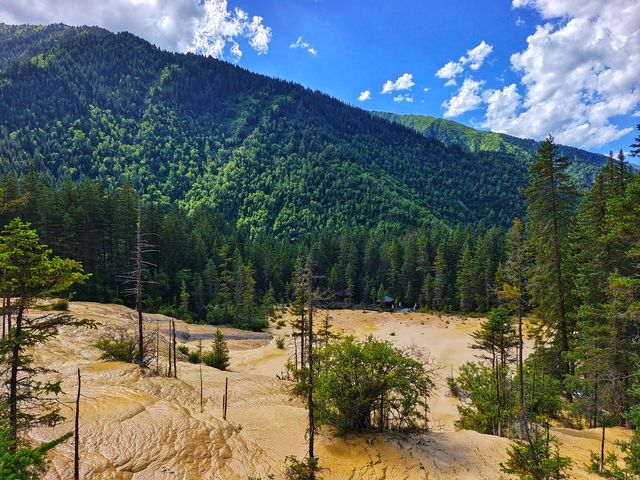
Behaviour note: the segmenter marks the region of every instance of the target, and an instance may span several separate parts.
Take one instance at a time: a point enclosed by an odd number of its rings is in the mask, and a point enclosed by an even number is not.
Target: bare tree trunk
[[[305,364],[305,323],[304,306],[303,308],[303,312],[301,316],[300,335],[301,342],[300,355],[300,363],[301,369],[303,369]]]
[[[605,450],[605,423],[603,419],[602,424],[602,430],[601,445],[600,466],[600,473],[604,472]]]
[[[173,366],[172,357],[172,343],[173,339],[172,334],[172,319],[169,319],[169,331],[168,352],[168,358],[167,377],[172,377],[172,370]]]
[[[159,348],[160,343],[159,336],[159,320],[157,316],[156,319],[156,375],[160,375],[159,361],[159,357],[160,353]]]
[[[10,446],[10,452],[15,454],[17,450],[18,430],[18,374],[20,363],[20,339],[22,332],[22,320],[24,311],[21,305],[17,312],[15,326],[13,333],[13,340],[15,343],[12,350],[11,357],[10,375],[9,384],[9,407],[10,439],[12,442]],[[9,335],[12,335],[10,330]]]
[[[228,396],[228,377],[225,377],[225,389],[223,397],[223,418],[225,421],[227,416]]]
[[[139,205],[138,208],[138,216],[136,226],[136,303],[136,307],[138,314],[138,363],[142,368],[144,365],[144,351],[143,328],[143,318],[142,309],[143,305],[142,290],[142,244],[141,221],[141,210]]]
[[[202,364],[202,341],[200,338],[199,343],[199,358],[199,363],[200,385],[200,413],[203,413],[203,385]]]
[[[7,309],[7,335],[11,335],[12,323],[12,319],[11,300],[11,296],[7,296],[7,303],[6,301]]]
[[[309,304],[308,313],[308,340],[307,345],[308,367],[308,410],[309,432],[308,457],[310,461],[314,461],[315,457],[314,450],[315,422],[314,415],[314,401],[313,397],[314,381],[313,329],[314,292],[313,291],[313,272],[309,264],[307,275]],[[309,470],[309,476],[311,480],[315,480],[315,464]]]
[[[78,367],[77,373],[77,377],[78,381],[76,401],[75,424],[75,435],[74,458],[74,480],[79,480],[80,476],[79,463],[79,443],[80,439],[79,434],[79,410],[81,390],[81,377],[80,370]]]
[[[6,307],[7,309],[6,301],[6,297],[3,293],[2,300],[2,339],[4,340],[6,336]]]
[[[173,363],[174,361],[173,370],[174,378],[177,378],[177,359],[176,348],[177,350],[176,334],[175,319],[172,318],[172,324],[173,352]]]

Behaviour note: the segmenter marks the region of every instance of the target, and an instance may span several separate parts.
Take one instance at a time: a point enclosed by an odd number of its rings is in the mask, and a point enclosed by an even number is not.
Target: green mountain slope
[[[0,26],[0,174],[26,175],[32,165],[55,180],[98,178],[111,188],[127,178],[142,194],[144,199],[170,206],[177,203],[190,209],[203,205],[221,211],[225,217],[254,232],[268,232],[294,237],[305,231],[328,227],[363,226],[387,230],[404,230],[426,222],[507,224],[514,215],[522,214],[522,201],[517,189],[526,183],[526,165],[505,151],[468,152],[456,146],[450,146],[296,84],[269,78],[214,59],[165,52],[128,33],[114,34],[99,28],[52,27]]]
[[[486,151],[506,153],[526,162],[531,158],[531,154],[538,148],[539,142],[529,139],[523,139],[504,134],[479,130],[466,126],[454,121],[429,116],[417,115],[401,115],[385,112],[375,112],[378,116],[412,129],[430,138],[436,139],[448,145],[457,145],[467,151],[474,152]],[[580,181],[589,183],[606,160],[604,156],[573,147],[560,145],[559,152],[573,161],[572,172]]]

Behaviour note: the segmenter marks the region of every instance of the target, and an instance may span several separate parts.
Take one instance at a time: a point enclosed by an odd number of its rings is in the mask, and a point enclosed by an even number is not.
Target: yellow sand
[[[245,479],[270,475],[283,479],[283,465],[286,455],[305,456],[306,411],[302,402],[290,393],[291,383],[276,378],[293,349],[289,327],[271,328],[268,335],[221,328],[229,340],[232,360],[229,373],[204,366],[204,407],[200,414],[199,366],[178,361],[178,379],[142,375],[136,366],[98,360],[100,353],[92,344],[109,330],[123,327],[135,332],[135,312],[122,306],[72,301],[71,312],[81,318],[92,318],[102,323],[98,329],[80,332],[63,328],[60,336],[35,352],[36,360],[58,370],[64,382],[63,412],[70,420],[54,428],[39,428],[30,433],[35,440],[49,440],[72,429],[76,368],[82,368],[81,433],[81,466],[83,479]],[[335,330],[361,336],[371,334],[402,346],[415,345],[430,352],[431,358],[442,367],[436,379],[437,388],[430,401],[432,433],[394,436],[370,434],[359,437],[336,438],[326,427],[317,436],[317,451],[326,479],[503,479],[499,465],[506,457],[507,440],[470,431],[454,431],[453,424],[457,414],[456,400],[446,395],[445,379],[449,372],[475,356],[468,346],[469,336],[481,320],[460,317],[342,310],[330,312]],[[572,479],[594,478],[583,469],[591,451],[599,450],[600,430],[555,429],[563,453],[575,461]],[[46,479],[72,479],[73,449],[70,441],[55,450]],[[200,337],[208,349],[216,327],[190,325],[176,321],[179,342],[196,349]],[[161,315],[144,315],[147,332],[160,331],[162,356],[166,358],[168,318]],[[608,430],[607,449],[614,449],[613,440],[630,437],[628,432],[620,428]],[[222,393],[226,376],[229,380],[228,420],[222,420]],[[285,350],[276,349],[275,336],[286,336]]]

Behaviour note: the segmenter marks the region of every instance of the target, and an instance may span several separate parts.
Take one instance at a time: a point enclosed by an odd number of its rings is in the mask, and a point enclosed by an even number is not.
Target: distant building
[[[381,299],[380,303],[382,307],[390,309],[393,309],[394,303],[394,298],[388,295],[386,295]]]

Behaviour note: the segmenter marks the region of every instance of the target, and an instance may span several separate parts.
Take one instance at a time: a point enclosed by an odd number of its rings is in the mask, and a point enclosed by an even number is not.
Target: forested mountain
[[[436,139],[447,145],[457,145],[466,151],[473,152],[501,152],[513,156],[513,161],[524,161],[529,162],[541,143],[531,139],[524,139],[504,134],[474,129],[454,121],[423,115],[401,115],[385,112],[376,112],[377,115],[388,120],[408,127],[430,138]],[[606,160],[605,156],[569,146],[558,145],[559,153],[568,157],[572,161],[570,172],[581,184],[590,184]]]
[[[167,205],[177,203],[191,212],[199,205],[210,207],[254,234],[264,232],[294,238],[307,231],[341,226],[364,227],[398,231],[439,220],[449,224],[483,221],[488,225],[505,225],[523,210],[518,188],[526,184],[526,164],[515,160],[512,152],[467,152],[444,144],[293,83],[268,78],[215,59],[162,51],[129,33],[114,34],[99,28],[56,26],[40,27],[3,25],[0,34],[0,174],[26,175],[32,165],[54,180],[96,178],[111,188],[128,179],[145,200]]]

